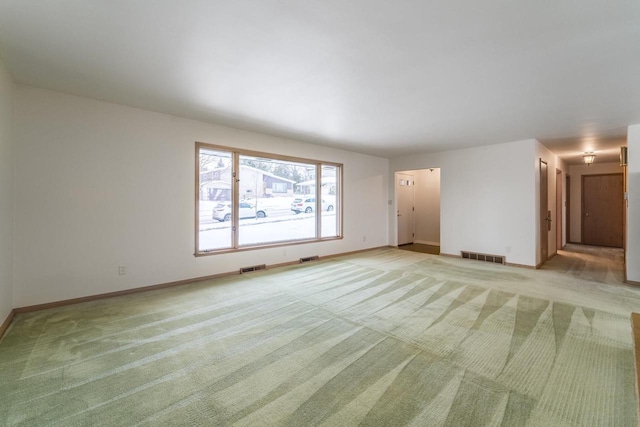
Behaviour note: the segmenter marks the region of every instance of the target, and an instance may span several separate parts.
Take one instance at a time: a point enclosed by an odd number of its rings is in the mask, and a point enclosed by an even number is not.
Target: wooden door
[[[586,175],[582,176],[582,243],[590,245],[617,247],[623,247],[623,174]]]
[[[548,235],[550,228],[551,221],[550,217],[550,213],[548,210],[548,168],[547,163],[540,159],[540,235],[541,263],[544,263],[548,258]]]
[[[398,245],[409,244],[413,243],[414,239],[414,187],[415,183],[413,175],[400,173],[396,173],[396,190],[398,206],[397,216],[398,222]]]

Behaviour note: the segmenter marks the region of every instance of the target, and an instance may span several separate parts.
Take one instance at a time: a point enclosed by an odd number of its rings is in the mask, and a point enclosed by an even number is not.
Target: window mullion
[[[239,194],[240,180],[241,178],[239,172],[239,153],[235,152],[233,153],[232,186],[232,242],[233,248],[237,249],[239,246]]]
[[[322,182],[321,178],[322,174],[322,169],[321,164],[316,164],[316,172],[315,176],[316,186],[315,184],[316,191],[315,195],[316,203],[316,240],[322,235],[321,230],[322,208],[322,192],[321,186]]]
[[[338,167],[336,171],[336,192],[338,193],[336,199],[336,207],[335,205],[336,213],[336,218],[337,222],[336,227],[336,233],[339,237],[343,235],[343,210],[344,206],[343,201],[344,201],[343,194],[343,167]]]

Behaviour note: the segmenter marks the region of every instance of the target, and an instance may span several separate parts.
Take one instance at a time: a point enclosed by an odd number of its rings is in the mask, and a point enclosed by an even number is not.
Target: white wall
[[[636,282],[640,282],[640,175],[640,124],[629,126],[627,138],[628,150],[628,165],[627,169],[628,179],[628,211],[626,262],[626,268],[627,280]]]
[[[19,307],[234,271],[243,266],[259,263],[273,264],[296,260],[303,256],[333,254],[387,245],[388,229],[387,207],[389,173],[388,160],[112,104],[23,86],[16,86],[15,121],[16,240],[15,245],[15,306]],[[344,163],[344,239],[339,240],[194,258],[194,185],[195,141],[203,142],[340,163]],[[127,265],[127,275],[118,277],[118,265]]]
[[[461,150],[419,154],[391,159],[390,172],[421,169],[433,167],[441,169],[441,253],[459,256],[462,249],[506,256],[509,263],[533,266],[536,262],[536,249],[535,174],[534,160],[538,142],[534,139]],[[390,232],[389,241],[397,245],[395,208],[390,208],[389,213]],[[392,206],[396,203],[392,193]],[[393,186],[391,181],[389,188],[393,192]]]
[[[440,245],[440,168],[432,168],[432,170],[428,169],[415,170],[407,172],[414,175],[415,181],[415,210],[414,214],[415,222],[415,242],[430,245]]]
[[[12,131],[13,89],[14,85],[8,72],[0,60],[0,325],[7,318],[13,307],[13,253],[14,231],[14,187],[13,183],[14,165],[14,149]]]
[[[589,175],[619,173],[623,173],[623,168],[617,163],[597,163],[597,156],[596,162],[589,166],[585,165],[570,165],[569,170],[571,185],[570,227],[571,226],[570,232],[571,242],[582,243],[581,223],[582,217],[582,175]]]

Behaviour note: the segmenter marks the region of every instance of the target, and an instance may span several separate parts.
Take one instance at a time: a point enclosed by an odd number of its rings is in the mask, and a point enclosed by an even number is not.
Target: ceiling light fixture
[[[583,156],[584,162],[587,166],[591,165],[594,161],[596,156],[594,152],[585,152],[585,154]]]

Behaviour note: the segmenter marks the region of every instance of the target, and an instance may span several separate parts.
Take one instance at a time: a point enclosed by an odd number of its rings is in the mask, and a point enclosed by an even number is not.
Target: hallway
[[[607,284],[614,284],[628,286],[624,281],[624,253],[622,248],[616,248],[592,246],[577,244],[567,244],[564,250],[559,250],[557,254],[549,260],[542,266],[541,270],[567,274],[579,279]]]

